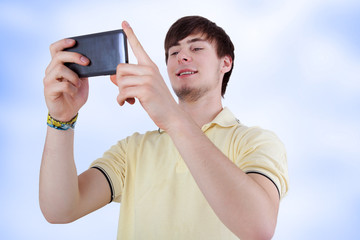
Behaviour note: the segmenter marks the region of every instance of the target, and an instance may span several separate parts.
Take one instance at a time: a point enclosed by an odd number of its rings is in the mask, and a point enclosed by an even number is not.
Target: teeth
[[[179,74],[179,76],[186,75],[194,74],[196,72],[183,72]]]

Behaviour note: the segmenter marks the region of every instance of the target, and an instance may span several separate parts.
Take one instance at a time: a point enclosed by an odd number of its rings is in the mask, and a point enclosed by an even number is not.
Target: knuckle
[[[158,66],[150,59],[149,60],[149,65],[153,68],[157,70],[158,70]]]
[[[125,88],[126,89],[121,89],[121,92],[120,90],[119,95],[124,96],[126,96],[128,94],[128,90]]]
[[[49,49],[52,56],[53,56],[58,52],[57,48],[58,50],[58,46],[59,42],[55,42],[51,44],[50,43]]]
[[[49,75],[45,75],[43,79],[43,84],[45,88],[47,88],[52,85],[53,81],[53,80],[50,74]]]
[[[58,51],[53,54],[53,59],[59,59],[61,56],[61,51]]]
[[[121,64],[118,64],[116,68],[116,71],[117,73],[121,71]]]
[[[53,44],[50,44],[49,49],[51,53],[54,49],[56,44],[55,43],[51,43]]]
[[[159,71],[158,67],[156,67],[158,66],[154,64],[150,64],[146,66],[146,71],[151,75],[156,75]]]
[[[45,75],[48,75],[50,71],[49,68],[51,66],[47,66],[45,70]]]
[[[156,66],[152,66],[151,69],[152,74],[154,74],[154,75],[158,73],[158,67],[155,65]]]
[[[123,81],[124,83],[123,79],[125,78],[121,77],[117,77],[119,78],[116,78],[117,85],[119,89],[122,89],[124,86]]]
[[[46,88],[49,86],[49,82],[47,77],[46,75],[43,79],[43,83],[45,89]]]
[[[124,67],[124,65],[125,64],[121,63],[117,65],[116,69],[117,73],[121,73]]]
[[[63,83],[63,88],[64,92],[70,93],[74,92],[71,90],[73,90],[72,85],[68,82],[67,81]]]
[[[54,68],[54,69],[57,73],[61,73],[64,69],[64,65],[60,64],[57,64]]]

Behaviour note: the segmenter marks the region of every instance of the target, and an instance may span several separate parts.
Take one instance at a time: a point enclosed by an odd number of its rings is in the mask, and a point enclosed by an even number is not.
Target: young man
[[[234,49],[230,39],[222,29],[203,17],[193,16],[180,19],[170,28],[165,41],[165,48],[167,68],[172,87],[179,99],[178,103],[174,100],[157,67],[147,55],[126,21],[122,26],[139,64],[120,64],[111,79],[119,89],[117,100],[121,106],[126,102],[133,104],[136,98],[159,129],[142,134],[135,133],[114,145],[100,158],[93,162],[90,169],[77,176],[73,153],[74,131],[70,128],[65,131],[60,131],[52,126],[60,120],[65,127],[75,122],[74,117],[85,103],[88,95],[88,79],[79,79],[76,74],[64,66],[64,62],[74,62],[85,66],[89,61],[79,54],[61,51],[75,43],[71,40],[62,40],[53,44],[50,48],[52,59],[47,69],[44,81],[46,102],[49,110],[49,123],[40,174],[40,205],[46,219],[52,223],[66,223],[71,222],[113,201],[121,202],[118,239],[269,239],[274,235],[280,199],[286,194],[288,181],[286,155],[283,145],[273,133],[259,128],[250,128],[240,124],[227,108],[222,107],[221,98],[224,93],[233,67]]]

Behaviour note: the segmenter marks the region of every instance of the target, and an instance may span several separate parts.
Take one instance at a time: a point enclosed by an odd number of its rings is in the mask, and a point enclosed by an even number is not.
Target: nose
[[[180,63],[184,63],[192,61],[192,59],[189,55],[184,52],[180,52],[179,54],[178,52],[178,62]]]

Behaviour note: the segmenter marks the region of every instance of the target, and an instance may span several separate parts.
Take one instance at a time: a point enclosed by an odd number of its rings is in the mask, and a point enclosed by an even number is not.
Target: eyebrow
[[[187,43],[200,42],[206,42],[206,40],[201,38],[193,38],[195,39],[191,39],[187,41]]]
[[[205,42],[208,40],[201,38],[192,38],[194,39],[190,39],[187,41],[185,42],[188,44],[196,42]],[[180,46],[179,40],[178,42],[177,42],[168,48],[170,49],[172,47],[176,46]]]

